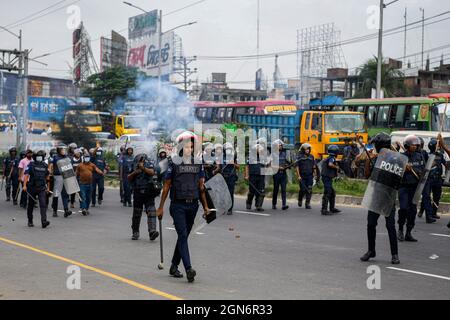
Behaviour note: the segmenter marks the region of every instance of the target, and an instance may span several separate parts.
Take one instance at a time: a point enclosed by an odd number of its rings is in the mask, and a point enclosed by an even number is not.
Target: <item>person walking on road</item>
[[[96,165],[91,162],[90,156],[84,156],[83,161],[77,168],[76,173],[79,183],[81,198],[81,203],[80,207],[84,216],[89,215],[89,208],[91,200],[93,176],[95,172],[96,173],[103,176],[103,171],[99,169]]]

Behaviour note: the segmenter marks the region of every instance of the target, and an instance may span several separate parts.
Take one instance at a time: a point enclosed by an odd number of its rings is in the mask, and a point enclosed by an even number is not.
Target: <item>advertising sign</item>
[[[135,41],[130,44],[128,54],[128,66],[137,67],[148,75],[154,77],[158,76],[158,71],[159,59],[161,59],[161,75],[168,75],[173,72],[174,60],[174,32],[169,32],[162,35],[162,49],[158,50],[159,41],[158,34],[152,34],[151,36]]]
[[[129,18],[129,39],[131,40],[146,36],[156,32],[158,23],[158,10],[153,10],[153,11],[136,16]]]

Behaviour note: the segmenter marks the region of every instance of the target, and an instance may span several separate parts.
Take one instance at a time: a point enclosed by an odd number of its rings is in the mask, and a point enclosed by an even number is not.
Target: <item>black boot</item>
[[[405,241],[405,239],[403,231],[403,227],[400,227],[398,231],[398,233],[397,237],[400,242],[401,242]]]
[[[303,203],[303,194],[301,191],[299,194],[298,203],[298,207],[302,207]]]
[[[135,241],[139,239],[140,235],[141,234],[137,231],[135,231],[134,233],[133,231],[132,240],[133,240]]]
[[[152,231],[149,233],[150,241],[154,241],[159,235],[159,232],[157,231]]]
[[[447,228],[450,228],[450,221],[447,225]]]
[[[322,207],[321,214],[324,215],[332,215],[328,210],[328,197],[324,195],[322,199]]]
[[[177,278],[183,278],[183,274],[179,271],[177,266],[173,264],[172,264],[170,268],[169,273],[172,277]]]
[[[400,264],[400,261],[398,255],[392,255],[391,264],[397,265],[395,264]]]
[[[43,229],[47,228],[50,224],[50,222],[49,221],[46,221],[42,222],[42,227]]]
[[[57,211],[53,211],[53,217],[58,217],[58,215]]]
[[[33,227],[34,227],[33,221],[29,221],[28,223],[28,227],[32,228]]]
[[[67,209],[65,209],[64,216],[64,218],[66,218],[70,216],[71,214],[72,216],[72,211],[71,211]]]
[[[335,197],[331,197],[329,201],[330,203],[330,212],[334,214],[340,213],[342,211],[340,210],[335,208]]]
[[[412,230],[407,230],[405,237],[405,241],[410,242],[418,242],[418,240],[413,237],[411,233]]]
[[[191,268],[186,271],[187,275],[187,279],[189,283],[190,283],[194,282],[196,274],[196,271],[192,268]]]
[[[370,260],[371,258],[375,258],[376,256],[376,252],[374,251],[369,251],[363,255],[360,259],[361,261],[366,262]]]
[[[427,224],[432,224],[436,222],[437,220],[433,218],[428,218],[427,216],[426,221]]]

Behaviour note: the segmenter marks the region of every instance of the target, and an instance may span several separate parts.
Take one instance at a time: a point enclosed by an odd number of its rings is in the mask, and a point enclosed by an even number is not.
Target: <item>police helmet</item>
[[[76,143],[72,143],[67,146],[72,149],[77,149],[77,147],[78,147]]]
[[[33,155],[33,160],[36,161],[39,156],[40,158],[41,163],[45,158],[46,156],[46,152],[43,150],[39,150],[38,152]]]
[[[431,139],[428,145],[428,147],[431,153],[432,153],[436,152],[438,143],[438,140],[434,138],[432,139]]]
[[[206,142],[208,143],[204,143],[202,146],[204,151],[208,150],[212,151],[214,149],[214,145],[210,142]]]
[[[386,134],[388,133],[380,132],[382,133],[378,133],[374,138],[373,137],[370,143],[373,145],[378,153],[384,148],[389,149],[391,148],[391,143],[392,141],[390,135]]]
[[[338,155],[340,150],[338,146],[336,145],[332,145],[330,146],[329,146],[327,151],[329,155],[337,156]]]
[[[56,148],[52,148],[49,153],[49,154],[51,157],[57,153],[57,149]]]
[[[10,154],[14,152],[17,153],[17,151],[16,147],[11,147],[9,150],[9,152]]]
[[[176,141],[178,143],[180,143],[184,141],[190,140],[193,142],[198,140],[198,136],[194,133],[189,131],[186,131],[177,136]]]
[[[420,141],[420,146],[422,150],[424,147],[424,143],[425,145],[424,139],[422,137],[418,137]]]
[[[57,151],[57,153],[59,153],[64,150],[64,152],[67,148],[68,147],[64,144],[59,144],[56,149]]]
[[[308,148],[309,149],[311,150],[312,148],[311,144],[307,143],[303,143],[305,144],[302,144],[299,151],[301,152],[305,152]]]
[[[284,143],[282,140],[278,139],[274,141],[273,144],[273,145],[277,145],[281,146],[285,144]]]
[[[412,145],[420,146],[421,143],[419,138],[417,136],[413,135],[408,135],[405,139],[403,144],[406,149],[409,149]]]
[[[25,151],[21,151],[20,153],[20,157],[21,159],[25,158],[26,154],[26,152]]]

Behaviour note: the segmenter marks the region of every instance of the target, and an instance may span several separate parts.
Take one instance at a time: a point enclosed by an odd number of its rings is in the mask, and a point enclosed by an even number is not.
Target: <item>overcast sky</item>
[[[251,55],[256,54],[257,0],[207,0],[199,4],[163,18],[163,31],[188,22],[199,21],[196,25],[176,30],[182,38],[185,54],[202,56]],[[367,27],[367,7],[379,4],[378,0],[261,0],[261,54],[297,49],[296,36],[298,29],[333,22],[342,33],[343,40],[378,32]],[[66,27],[69,16],[64,8],[31,22],[12,28],[14,33],[23,28],[24,48],[33,48],[32,57],[71,47],[72,31]],[[81,18],[93,41],[102,35],[109,37],[111,29],[118,31],[128,28],[128,16],[140,14],[138,10],[124,5],[121,0],[80,0],[75,3],[81,10]],[[421,18],[420,6],[425,8],[425,16],[429,17],[450,10],[450,0],[401,0],[385,9],[385,29],[402,26],[405,7],[408,8],[408,22],[416,21]],[[7,26],[56,3],[61,2],[58,6],[43,12],[48,12],[75,2],[75,0],[0,0],[0,26]],[[253,81],[257,65],[255,60],[247,61],[199,61],[194,65],[200,70],[197,76],[200,81],[205,81],[212,72],[226,72],[229,82],[238,82]],[[41,59],[49,65],[46,67],[32,63],[30,74],[63,77],[68,78],[68,64],[72,65],[72,51],[69,49]],[[357,67],[377,52],[377,40],[372,40],[342,47],[349,68]],[[450,19],[426,27],[425,50],[449,44]],[[146,10],[161,9],[166,13],[186,6],[200,0],[128,0]],[[397,58],[403,56],[403,33],[385,38],[384,55]],[[279,63],[283,77],[297,77],[297,55],[280,57]],[[421,52],[421,28],[408,31],[408,54]],[[0,48],[17,48],[17,40],[9,34],[0,30]],[[271,77],[274,69],[274,58],[260,60],[260,64],[267,76]],[[100,41],[94,41],[92,45],[95,57],[99,63]],[[432,59],[444,52],[450,60],[450,48],[430,53]],[[253,87],[254,84],[234,83],[233,87]],[[413,62],[420,61],[420,56],[411,58]],[[450,18],[450,13],[440,18]],[[128,36],[126,30],[123,35]]]

